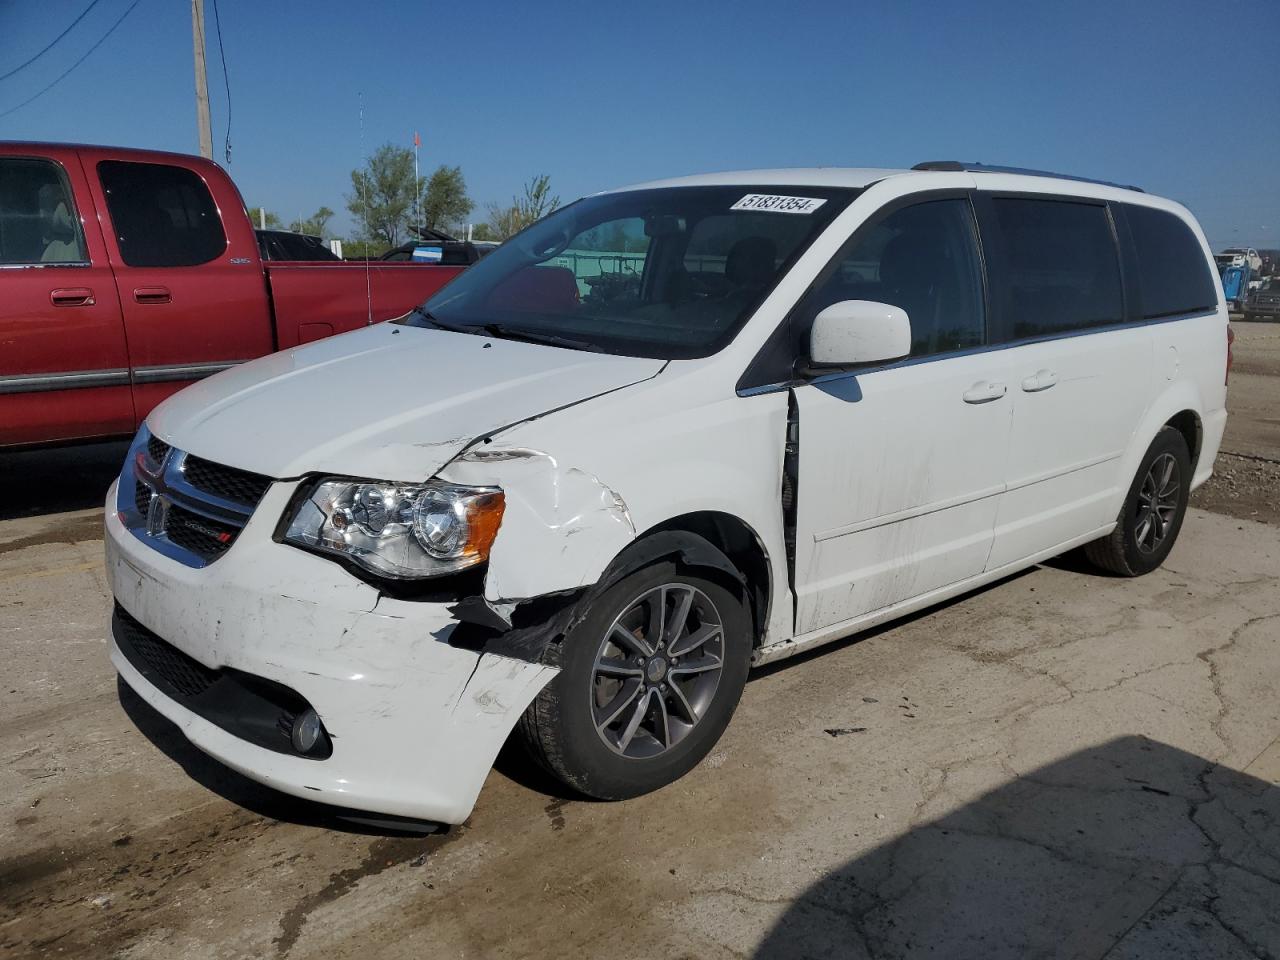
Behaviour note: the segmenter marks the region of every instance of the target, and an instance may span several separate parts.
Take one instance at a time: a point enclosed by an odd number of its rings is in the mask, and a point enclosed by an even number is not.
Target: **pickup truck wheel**
[[[522,737],[533,758],[578,792],[599,799],[622,799],[650,792],[678,779],[696,765],[719,740],[739,700],[747,676],[752,642],[750,619],[740,599],[719,584],[663,561],[624,578],[594,599],[586,617],[549,651],[543,661],[562,670],[534,700],[521,722]]]
[[[1144,575],[1158,568],[1169,554],[1180,531],[1189,498],[1192,469],[1185,438],[1175,429],[1166,425],[1160,430],[1142,460],[1111,534],[1086,545],[1085,554],[1091,562],[1109,572],[1128,577]]]

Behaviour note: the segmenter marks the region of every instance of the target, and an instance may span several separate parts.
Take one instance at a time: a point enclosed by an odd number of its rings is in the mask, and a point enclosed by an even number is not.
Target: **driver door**
[[[839,300],[859,299],[890,303],[905,309],[912,324],[912,351],[908,359],[817,379],[793,390],[799,423],[796,546],[797,635],[866,616],[982,573],[988,559],[1003,483],[1011,423],[1008,366],[1002,353],[987,351],[983,276],[975,220],[968,196],[956,195],[902,205],[859,229],[798,308],[805,331],[818,311]]]

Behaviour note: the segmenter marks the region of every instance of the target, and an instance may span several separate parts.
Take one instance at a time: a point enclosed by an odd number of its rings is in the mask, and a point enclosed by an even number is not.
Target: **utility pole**
[[[425,239],[421,231],[422,224],[421,211],[420,183],[419,168],[419,150],[421,143],[419,133],[415,131],[413,139],[414,144],[415,180],[415,206],[414,210],[415,224],[415,231],[420,239]]]
[[[212,159],[212,141],[209,102],[206,67],[204,5],[203,0],[191,0],[194,55],[196,109],[200,148],[200,155],[207,159]]]

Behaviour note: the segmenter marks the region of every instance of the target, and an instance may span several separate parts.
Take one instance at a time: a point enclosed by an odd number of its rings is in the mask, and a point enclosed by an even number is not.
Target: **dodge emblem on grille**
[[[163,533],[164,529],[167,511],[167,503],[162,497],[153,492],[150,498],[146,518],[146,531],[149,536],[156,537]]]

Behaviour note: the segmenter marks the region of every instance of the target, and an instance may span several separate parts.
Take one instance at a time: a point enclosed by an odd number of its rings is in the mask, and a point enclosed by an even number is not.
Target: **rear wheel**
[[[1087,545],[1084,549],[1089,560],[1099,567],[1122,576],[1137,576],[1149,573],[1161,565],[1173,547],[1181,527],[1189,498],[1192,468],[1186,442],[1182,434],[1172,427],[1165,426],[1159,432],[1144,456],[1111,534]]]
[[[694,767],[719,740],[740,697],[747,674],[752,643],[750,619],[740,599],[720,584],[662,561],[624,578],[594,599],[587,615],[561,642],[549,649],[544,661],[561,671],[540,693],[521,720],[522,738],[534,759],[579,792],[601,799],[621,799],[649,792],[674,781]]]

